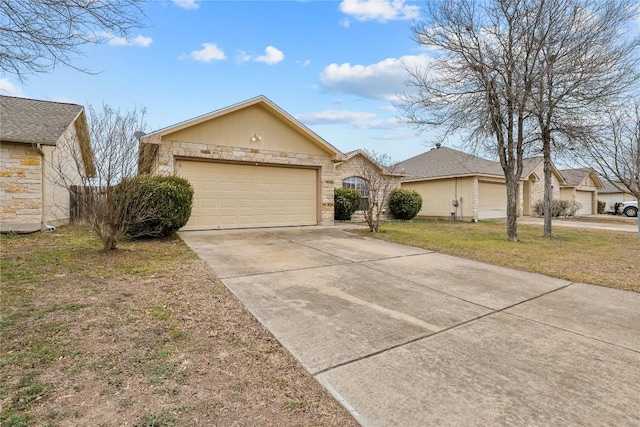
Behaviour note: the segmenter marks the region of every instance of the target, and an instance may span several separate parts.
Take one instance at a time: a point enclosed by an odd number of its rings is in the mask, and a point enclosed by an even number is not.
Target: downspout
[[[56,228],[54,226],[45,224],[46,220],[45,215],[46,198],[45,181],[46,177],[45,168],[45,154],[41,143],[36,143],[36,151],[40,154],[41,158],[41,231],[47,230],[48,231],[55,231]]]

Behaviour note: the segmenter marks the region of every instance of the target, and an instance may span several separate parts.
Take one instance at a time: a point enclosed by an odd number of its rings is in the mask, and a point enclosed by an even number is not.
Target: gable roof
[[[473,176],[504,177],[504,172],[500,163],[486,159],[454,149],[441,146],[399,163],[400,171],[404,171],[406,177],[403,181],[412,181],[467,176]],[[521,179],[529,179],[532,174],[538,179],[542,179],[533,172],[543,161],[543,157],[523,158],[523,167]],[[551,163],[551,171],[561,183],[565,182],[559,170]]]
[[[357,156],[362,156],[371,163],[378,167],[381,170],[383,175],[395,176],[400,177],[405,176],[405,174],[398,171],[391,171],[387,168],[379,163],[367,154],[365,150],[359,149],[358,149],[344,153],[346,157],[345,161],[349,160]]]
[[[0,141],[6,142],[49,145],[55,146],[68,128],[74,123],[86,177],[95,177],[95,165],[89,135],[87,122],[83,106],[75,104],[55,102],[7,96],[0,95]]]
[[[0,132],[0,140],[8,142],[35,143],[54,145],[66,130],[83,112],[84,108],[80,105],[6,96],[0,96],[0,117],[1,121]]]
[[[524,178],[529,177],[532,173],[539,180],[543,178],[534,173],[534,171],[545,159],[541,156],[531,158],[523,159],[523,164],[522,177]],[[551,170],[552,174],[556,176],[560,184],[564,184],[565,180],[560,172],[552,162],[551,165]]]
[[[574,187],[578,186],[590,175],[597,188],[605,188],[602,182],[595,172],[590,168],[577,168],[575,169],[566,169],[560,170],[560,172],[564,178],[566,183],[562,186],[569,187]]]
[[[614,185],[605,179],[602,179],[603,188],[598,191],[599,194],[626,193],[631,194],[626,191],[624,191],[618,188]],[[619,182],[620,188],[624,188],[623,184]]]
[[[242,102],[220,109],[205,114],[155,131],[141,137],[141,142],[148,144],[159,144],[162,136],[205,122],[230,113],[255,105],[260,105],[286,122],[293,128],[300,133],[308,137],[323,149],[335,155],[337,160],[344,160],[344,154],[292,116],[263,95],[261,95]]]
[[[503,177],[504,175],[500,164],[489,160],[450,148],[441,146],[406,160],[398,163],[399,171],[406,175],[405,181],[450,177],[484,175],[498,177]]]

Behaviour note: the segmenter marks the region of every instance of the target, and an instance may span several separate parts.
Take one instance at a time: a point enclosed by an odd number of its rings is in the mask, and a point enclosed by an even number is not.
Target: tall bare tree
[[[532,96],[541,48],[534,36],[534,31],[541,23],[541,8],[527,7],[537,3],[524,0],[501,1],[495,0],[442,0],[428,3],[425,22],[414,24],[412,28],[414,41],[431,51],[434,58],[431,65],[409,68],[408,91],[401,96],[400,106],[408,122],[420,128],[440,128],[443,139],[452,135],[462,135],[466,142],[476,147],[485,147],[498,154],[505,177],[507,197],[507,240],[517,241],[517,192],[527,148],[530,143],[528,128],[530,115],[527,108]]]
[[[148,209],[152,201],[143,199],[135,188],[136,182],[128,179],[138,175],[139,143],[136,133],[145,129],[144,110],[121,111],[104,104],[100,110],[90,106],[87,110],[88,132],[94,158],[95,172],[89,175],[84,172],[84,160],[74,137],[59,146],[59,150],[67,150],[54,158],[49,168],[53,174],[52,180],[70,190],[84,221],[102,241],[105,250],[116,249],[118,241],[124,237],[128,219],[135,217],[144,220],[154,213]]]
[[[611,105],[624,96],[640,77],[638,50],[640,39],[625,32],[629,24],[638,14],[638,2],[633,0],[537,0],[542,6],[541,23],[533,33],[536,41],[540,47],[540,60],[537,64],[536,82],[533,87],[535,94],[528,108],[537,121],[539,138],[544,160],[545,189],[544,194],[544,236],[552,236],[551,202],[552,198],[551,167],[552,152],[561,153],[565,148],[594,143],[602,121],[589,119],[595,115],[605,117]],[[598,151],[598,143],[589,150]]]
[[[50,72],[59,64],[79,69],[72,64],[72,59],[80,53],[80,47],[84,45],[105,42],[110,35],[124,38],[128,38],[132,29],[139,28],[144,15],[140,5],[147,0],[0,0],[0,70],[17,76],[21,81],[29,74]]]
[[[517,241],[517,190],[522,171],[522,158],[536,151],[543,151],[545,163],[545,234],[551,236],[551,153],[579,140],[587,140],[594,128],[586,118],[603,109],[624,92],[638,77],[638,60],[636,50],[640,39],[625,33],[625,25],[638,14],[638,4],[633,0],[435,0],[429,3],[425,12],[427,20],[413,26],[414,41],[433,52],[434,60],[428,67],[409,69],[408,92],[401,97],[401,106],[408,121],[422,128],[437,127],[444,130],[443,137],[461,133],[467,142],[497,152],[505,175],[507,196],[507,239]]]
[[[605,115],[606,119],[601,122],[600,132],[592,136],[591,140],[575,148],[575,160],[579,163],[591,166],[599,175],[603,177],[619,190],[631,194],[640,202],[640,100],[636,100],[632,105],[610,111]],[[640,236],[640,213],[638,219],[638,232]]]

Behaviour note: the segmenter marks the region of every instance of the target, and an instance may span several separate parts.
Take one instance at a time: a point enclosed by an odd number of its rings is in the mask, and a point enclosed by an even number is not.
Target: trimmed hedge
[[[389,200],[389,205],[391,212],[397,219],[406,220],[411,220],[419,213],[422,207],[422,198],[418,192],[414,190],[400,189],[396,189],[391,192]]]
[[[352,215],[359,208],[361,201],[361,196],[360,192],[354,189],[344,188],[336,188],[334,191],[334,220],[350,220]]]
[[[597,203],[597,213],[600,214],[605,214],[606,212],[606,202],[604,201],[598,200]]]
[[[176,176],[161,176],[142,175],[124,181],[116,187],[116,193],[124,191],[129,192],[126,196],[129,210],[124,228],[125,233],[131,238],[148,237],[160,237],[169,235],[175,232],[185,225],[191,216],[193,193],[193,188],[187,179]]]

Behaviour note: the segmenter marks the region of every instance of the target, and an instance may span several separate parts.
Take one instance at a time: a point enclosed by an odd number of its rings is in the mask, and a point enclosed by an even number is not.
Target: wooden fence
[[[89,218],[89,215],[96,213],[99,209],[96,209],[96,203],[104,203],[106,196],[105,188],[93,186],[83,186],[77,185],[70,187],[70,223],[78,225],[85,224]]]

